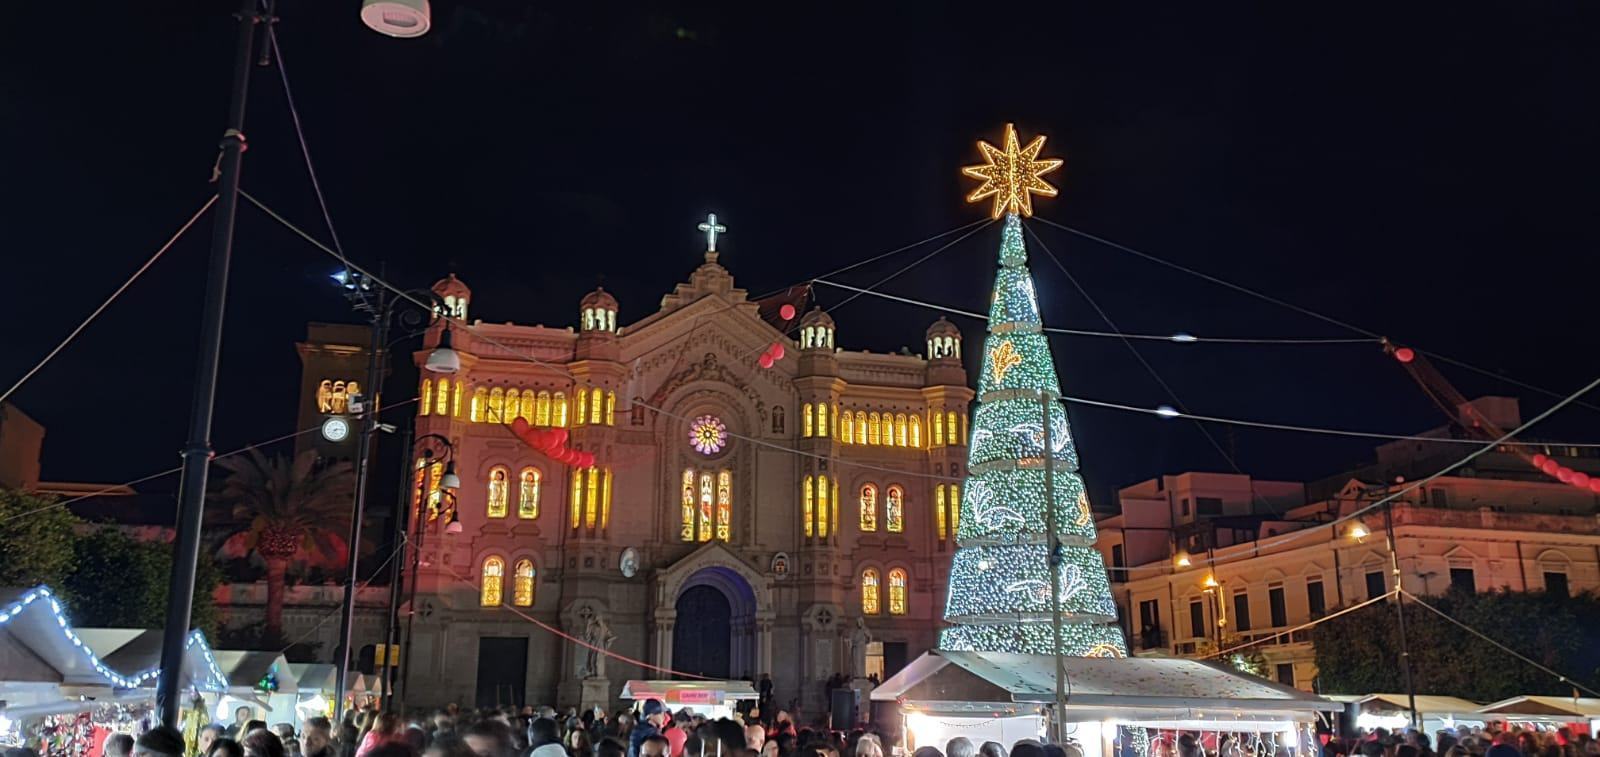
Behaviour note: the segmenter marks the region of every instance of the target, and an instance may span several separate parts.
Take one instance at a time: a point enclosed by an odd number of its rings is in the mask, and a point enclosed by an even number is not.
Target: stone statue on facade
[[[872,636],[863,618],[858,617],[855,627],[848,638],[851,663],[850,674],[858,679],[866,676],[866,662],[868,646],[872,640]]]
[[[603,652],[608,651],[615,640],[615,636],[608,624],[599,613],[591,611],[588,615],[584,632],[583,640],[587,646],[584,665],[580,673],[580,678],[604,678],[604,669],[606,656]]]

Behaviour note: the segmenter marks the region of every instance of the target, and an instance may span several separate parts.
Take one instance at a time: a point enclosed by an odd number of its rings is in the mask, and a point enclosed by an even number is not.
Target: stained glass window
[[[908,423],[906,415],[903,412],[895,415],[895,437],[894,442],[896,446],[907,447],[908,439]]]
[[[712,536],[715,499],[714,476],[707,471],[699,475],[699,505],[697,537],[700,542],[709,541]]]
[[[421,383],[420,400],[419,405],[420,415],[424,416],[429,415],[432,408],[432,380],[424,378]]]
[[[578,426],[584,425],[587,421],[587,403],[588,393],[586,388],[582,387],[578,387],[575,391],[573,425]]]
[[[829,421],[828,410],[829,406],[826,402],[817,404],[817,419],[816,434],[820,437],[827,437],[829,434]]]
[[[611,426],[615,426],[615,415],[616,397],[615,392],[608,392],[607,395],[605,409],[605,424]]]
[[[853,415],[851,411],[847,410],[842,412],[840,434],[842,443],[849,444],[855,443],[853,421]]]
[[[876,615],[880,613],[880,577],[878,571],[873,568],[869,568],[862,572],[861,578],[862,600],[862,610],[865,615]]]
[[[552,425],[559,427],[566,427],[568,422],[568,406],[567,399],[564,392],[559,391],[554,393],[551,406],[552,414]]]
[[[811,403],[805,403],[802,407],[802,437],[813,437],[813,407]]]
[[[856,414],[856,443],[864,445],[869,443],[867,418],[868,414],[864,411],[858,411]]]
[[[803,479],[802,507],[804,535],[808,538],[814,536],[814,494],[813,490],[814,482],[813,477],[808,475]]]
[[[867,484],[862,487],[859,497],[859,520],[860,530],[864,532],[877,531],[877,488],[872,484]]]
[[[609,467],[603,470],[601,517],[601,521],[600,526],[603,531],[609,527],[609,515],[611,507],[612,471]]]
[[[585,520],[585,527],[594,528],[598,520],[598,511],[600,503],[599,490],[599,469],[591,467],[587,471],[587,486]]]
[[[694,475],[693,470],[685,469],[682,477],[681,526],[680,537],[682,541],[689,542],[694,541],[695,533],[695,508]]]
[[[473,422],[482,422],[485,416],[488,394],[486,388],[480,387],[475,390],[470,404],[469,415],[469,420]]]
[[[888,575],[889,591],[889,614],[894,615],[905,615],[907,610],[907,576],[904,570],[897,568],[890,570]]]
[[[446,378],[440,378],[438,384],[438,392],[435,410],[436,414],[441,415],[450,415],[450,410],[449,404],[450,396],[450,380]]]
[[[713,455],[722,451],[726,445],[728,438],[728,433],[725,423],[715,416],[707,414],[699,416],[692,421],[689,432],[689,440],[692,447],[698,452],[705,455]]]
[[[590,423],[597,425],[602,424],[605,419],[604,413],[605,409],[602,403],[602,392],[598,387],[592,390],[591,403],[591,412]]]
[[[959,427],[957,419],[957,414],[953,411],[946,411],[946,416],[947,436],[949,444],[954,445],[961,445],[964,441],[964,437],[959,434]]]
[[[494,467],[490,473],[487,488],[488,492],[487,515],[492,518],[504,518],[507,514],[508,486],[508,471],[503,467]]]
[[[504,560],[498,557],[492,556],[485,559],[482,569],[480,604],[486,607],[500,606],[503,602],[503,585],[505,569]]]
[[[524,607],[532,606],[535,598],[535,580],[536,574],[531,560],[524,559],[517,562],[514,569],[513,600],[514,605]]]
[[[530,467],[522,470],[519,476],[518,517],[525,519],[537,519],[539,512],[539,499],[542,476],[538,470]]]
[[[869,443],[873,445],[879,445],[881,441],[880,428],[880,415],[874,412],[869,415],[868,426],[868,433]]]
[[[909,419],[909,446],[920,449],[922,446],[922,424],[920,414],[912,414]]]
[[[829,533],[829,483],[827,475],[820,475],[817,480],[818,526],[818,535],[825,538]]]
[[[896,485],[892,485],[887,488],[885,498],[886,505],[885,514],[885,529],[890,532],[904,532],[904,493],[902,487]]]
[[[947,539],[947,533],[946,490],[944,484],[935,485],[935,515],[937,536],[941,541]]]
[[[944,446],[944,429],[943,414],[938,411],[934,411],[931,416],[932,420],[932,446],[937,447]]]
[[[540,426],[549,426],[551,423],[551,399],[549,391],[540,391],[537,397],[536,404],[536,409],[534,417],[534,424]]]
[[[718,475],[716,535],[719,540],[728,541],[731,533],[731,472],[723,469]]]
[[[453,398],[451,415],[458,418],[462,416],[465,386],[464,382],[457,381],[455,385]]]
[[[574,470],[571,474],[572,482],[571,493],[570,514],[571,528],[576,529],[581,526],[582,512],[583,478],[581,470]]]
[[[956,484],[951,484],[949,488],[950,492],[949,498],[950,516],[953,534],[959,527],[960,499],[960,485]]]

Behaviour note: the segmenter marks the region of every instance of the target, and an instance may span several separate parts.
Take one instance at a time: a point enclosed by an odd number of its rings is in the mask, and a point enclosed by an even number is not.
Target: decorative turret
[[[927,386],[946,385],[965,385],[967,378],[961,362],[961,335],[959,330],[953,323],[942,317],[929,327],[926,335],[927,350],[926,357],[928,361],[926,381]]]
[[[602,288],[597,288],[582,299],[580,303],[581,322],[580,331],[585,333],[597,331],[616,334],[616,316],[618,305],[616,299]]]
[[[816,350],[825,350],[831,352],[834,347],[834,333],[835,325],[833,319],[825,312],[819,308],[814,307],[811,311],[807,312],[801,321],[800,338],[800,346],[803,351]]]
[[[471,289],[451,272],[445,279],[441,279],[433,285],[432,291],[442,298],[444,306],[444,314],[450,317],[465,321],[468,317],[468,307],[471,296]]]

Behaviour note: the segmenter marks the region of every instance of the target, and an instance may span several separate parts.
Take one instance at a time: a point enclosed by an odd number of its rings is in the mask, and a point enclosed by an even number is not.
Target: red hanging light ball
[[[770,353],[763,353],[758,359],[759,366],[764,369],[769,369],[773,367],[774,361]]]
[[[767,354],[771,355],[775,361],[780,360],[784,357],[785,353],[784,345],[780,342],[774,342],[770,347]]]
[[[555,445],[565,444],[569,437],[569,432],[563,428],[554,428],[549,431]]]
[[[530,427],[526,419],[519,416],[513,419],[511,426],[512,431],[518,436],[522,437],[526,435]]]
[[[1553,476],[1557,475],[1561,467],[1555,460],[1546,459],[1544,463],[1540,466],[1542,471],[1548,475]]]
[[[1589,483],[1589,489],[1595,493],[1600,494],[1600,477],[1592,477]]]
[[[1588,488],[1591,482],[1591,477],[1586,473],[1574,471],[1569,483],[1578,488]]]
[[[1394,357],[1400,362],[1404,364],[1411,363],[1415,358],[1415,352],[1412,348],[1404,347],[1394,350]]]
[[[1532,456],[1531,461],[1534,466],[1542,469],[1544,462],[1550,458],[1543,454],[1536,454]]]
[[[1558,469],[1556,476],[1559,481],[1563,483],[1571,483],[1573,480],[1574,471],[1569,468],[1562,467]]]
[[[781,318],[786,321],[791,320],[796,316],[796,309],[794,305],[785,303],[781,306],[779,312]]]

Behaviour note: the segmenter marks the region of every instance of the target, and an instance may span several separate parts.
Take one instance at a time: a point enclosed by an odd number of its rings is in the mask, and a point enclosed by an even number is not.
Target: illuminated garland
[[[154,667],[128,676],[114,670],[102,661],[100,657],[87,646],[71,626],[60,603],[48,587],[40,586],[26,592],[14,602],[0,608],[0,626],[5,626],[26,611],[30,611],[36,602],[47,602],[54,620],[64,637],[85,656],[92,667],[109,681],[113,688],[124,689],[139,688],[159,675],[159,667]],[[222,691],[226,689],[226,680],[215,660],[202,632],[195,630],[190,632],[186,642],[186,649],[199,644],[204,658],[208,664],[211,680],[198,688],[208,691]]]
[[[1046,454],[1053,463],[1053,503],[1063,559],[1058,569],[1063,653],[1076,656],[1127,656],[1127,646],[1119,628],[1102,557],[1092,546],[1097,536],[1067,415],[1059,399],[1059,381],[1042,325],[1018,215],[1006,215],[990,314],[968,456],[968,472],[956,535],[958,548],[951,565],[945,619],[950,625],[940,633],[941,649],[1049,654],[1052,648],[1052,603],[1047,531]]]

